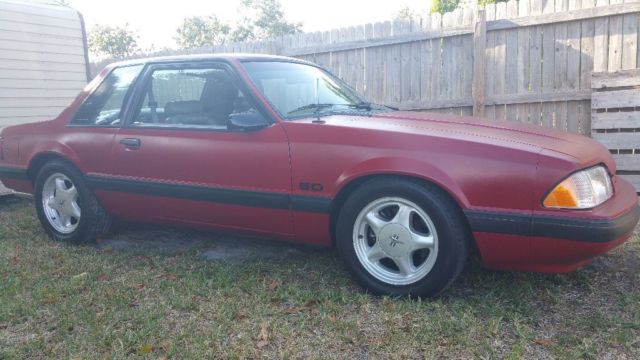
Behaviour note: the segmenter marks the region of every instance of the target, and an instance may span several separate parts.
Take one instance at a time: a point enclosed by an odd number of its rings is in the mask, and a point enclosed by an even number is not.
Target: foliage
[[[401,9],[400,9],[396,15],[395,20],[409,21],[414,20],[418,20],[422,17],[421,16],[418,12],[414,10],[409,7],[405,7]]]
[[[477,0],[479,5],[483,7],[489,4],[493,4],[501,2],[506,2],[509,0]]]
[[[224,44],[230,32],[230,26],[222,22],[213,14],[208,16],[196,16],[185,18],[182,24],[177,30],[177,35],[175,39],[178,45],[182,48],[194,48]]]
[[[245,15],[232,32],[231,36],[232,40],[238,42],[243,41],[258,40],[277,37],[285,35],[298,33],[302,31],[302,23],[288,22],[284,16],[284,12],[280,3],[276,0],[242,0],[239,11]]]
[[[122,27],[103,25],[97,24],[90,30],[88,38],[89,48],[92,53],[99,56],[105,56],[117,58],[127,57],[135,53],[138,49],[138,33],[128,28],[128,24]]]
[[[459,7],[471,5],[476,2],[479,6],[484,7],[489,4],[494,4],[500,2],[506,2],[509,0],[432,0],[431,14],[435,13],[439,13],[443,14],[454,10]]]
[[[439,13],[443,14],[449,12],[450,12],[457,8],[460,3],[460,0],[432,0],[431,14],[435,13]]]

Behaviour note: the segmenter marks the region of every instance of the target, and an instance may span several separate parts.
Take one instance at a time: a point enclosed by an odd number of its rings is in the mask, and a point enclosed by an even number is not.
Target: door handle
[[[137,138],[124,138],[119,141],[120,143],[121,144],[128,148],[140,148],[141,144],[141,140]]]

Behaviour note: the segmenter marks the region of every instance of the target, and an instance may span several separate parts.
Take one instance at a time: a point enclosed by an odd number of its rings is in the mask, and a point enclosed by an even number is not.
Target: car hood
[[[520,123],[512,121],[490,121],[485,119],[424,112],[396,111],[395,112],[379,113],[369,117],[359,116],[331,116],[322,118],[327,124],[337,126],[344,126],[391,132],[396,132],[485,143],[505,147],[527,148],[531,151],[538,151],[546,150],[567,155],[585,161],[589,158],[594,157],[606,150],[602,145],[588,137],[554,129],[544,128],[540,126]]]

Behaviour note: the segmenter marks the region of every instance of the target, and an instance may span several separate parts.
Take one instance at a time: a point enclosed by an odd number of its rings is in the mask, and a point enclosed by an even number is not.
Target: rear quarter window
[[[136,65],[134,66],[121,67],[113,70],[87,99],[86,98],[72,119],[70,124],[74,125],[97,126],[117,126],[121,124],[122,107],[126,96],[131,86],[135,81],[144,65]]]

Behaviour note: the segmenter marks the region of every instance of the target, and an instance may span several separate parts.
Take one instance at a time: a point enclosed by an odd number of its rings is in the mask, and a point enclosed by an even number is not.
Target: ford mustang
[[[487,268],[545,272],[570,272],[629,239],[640,216],[635,188],[616,175],[616,166],[605,147],[586,137],[530,125],[430,113],[401,111],[369,103],[341,80],[314,64],[292,58],[257,55],[202,55],[135,60],[108,65],[84,90],[69,107],[53,120],[4,128],[0,134],[0,181],[15,190],[34,194],[36,211],[44,230],[55,240],[77,243],[93,242],[107,231],[113,218],[244,232],[319,246],[334,246],[350,274],[367,290],[376,294],[432,296],[440,293],[460,274],[468,254],[477,254]]]

